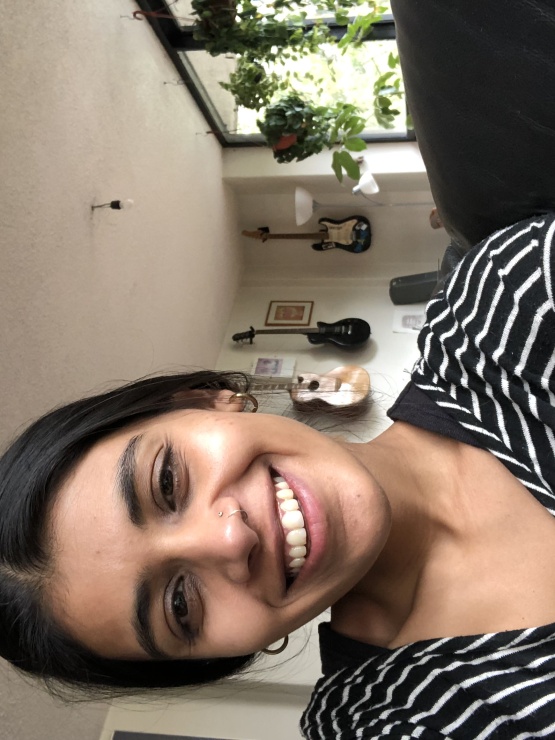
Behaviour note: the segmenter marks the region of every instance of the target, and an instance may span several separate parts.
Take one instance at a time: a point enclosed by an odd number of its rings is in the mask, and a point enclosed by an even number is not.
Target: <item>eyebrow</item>
[[[144,517],[136,485],[136,449],[143,436],[138,435],[130,439],[117,464],[116,477],[117,488],[126,506],[129,518],[134,525],[139,527],[144,525]]]
[[[150,585],[150,579],[148,573],[142,573],[139,577],[135,590],[134,606],[132,623],[138,643],[153,660],[169,660],[171,657],[157,646],[150,617],[152,604]],[[135,526],[140,527],[144,525],[145,520],[136,485],[136,449],[144,435],[137,435],[129,440],[118,462],[116,475],[117,487],[127,509],[129,518]]]
[[[168,660],[172,658],[157,646],[154,635],[150,619],[151,605],[151,596],[148,577],[143,573],[140,578],[135,591],[135,603],[133,625],[138,642],[151,658],[155,660]]]

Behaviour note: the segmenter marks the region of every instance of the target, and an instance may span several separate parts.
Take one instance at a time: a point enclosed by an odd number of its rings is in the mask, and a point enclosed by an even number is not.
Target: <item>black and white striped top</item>
[[[555,314],[553,277],[555,273],[555,215],[527,220],[493,234],[468,254],[447,282],[444,292],[428,304],[426,324],[419,337],[421,356],[413,371],[412,382],[480,446],[490,450],[554,516],[555,512]],[[391,650],[360,643],[333,632],[326,624],[320,630],[324,677],[319,680],[300,724],[304,737],[310,740],[365,738],[452,738],[456,740],[508,740],[555,737],[555,624],[524,630],[422,641]]]

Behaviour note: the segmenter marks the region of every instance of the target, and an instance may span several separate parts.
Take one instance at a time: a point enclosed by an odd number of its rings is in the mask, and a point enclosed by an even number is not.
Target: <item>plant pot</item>
[[[292,133],[282,135],[279,141],[272,147],[273,151],[282,151],[287,149],[297,142],[298,137],[297,134]]]

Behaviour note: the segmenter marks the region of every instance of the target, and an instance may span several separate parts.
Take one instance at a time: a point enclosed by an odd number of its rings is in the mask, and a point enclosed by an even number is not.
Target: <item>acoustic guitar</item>
[[[327,218],[321,218],[318,223],[325,227],[318,232],[306,233],[289,233],[271,234],[268,227],[262,227],[254,231],[242,231],[244,236],[261,240],[263,242],[274,239],[317,239],[318,241],[312,245],[312,249],[319,251],[325,251],[336,248],[353,253],[362,253],[370,248],[372,237],[371,228],[368,219],[362,216],[354,216],[338,221]]]
[[[248,342],[252,345],[255,335],[260,334],[299,334],[306,335],[308,340],[312,344],[318,344],[331,343],[346,350],[358,347],[366,343],[371,333],[370,325],[364,320],[357,318],[348,318],[333,323],[317,322],[317,328],[287,328],[255,330],[252,326],[245,332],[237,333],[232,336],[233,341],[243,343]]]
[[[288,390],[296,410],[303,411],[342,409],[356,407],[365,407],[371,388],[370,376],[364,368],[352,365],[338,367],[324,374],[304,373],[299,373],[295,382],[287,378],[271,378],[255,377],[252,389],[256,391],[269,390]]]

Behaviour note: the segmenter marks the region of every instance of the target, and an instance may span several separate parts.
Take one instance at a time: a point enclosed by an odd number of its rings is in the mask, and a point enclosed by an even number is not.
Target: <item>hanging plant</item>
[[[237,105],[256,110],[268,105],[273,97],[288,85],[274,72],[268,73],[260,63],[250,61],[248,57],[240,57],[235,71],[230,74],[229,82],[220,82],[220,86],[232,94]]]
[[[400,113],[399,109],[395,107],[395,103],[402,99],[404,94],[402,77],[401,77],[399,56],[390,53],[388,59],[388,71],[380,75],[376,80],[373,87],[374,99],[374,114],[378,125],[386,129],[390,129],[394,128],[395,119]]]
[[[266,108],[263,119],[258,119],[257,124],[266,141],[273,151],[274,158],[279,162],[301,161],[328,148],[341,147],[333,153],[332,166],[337,179],[341,182],[345,173],[353,179],[359,179],[360,175],[359,165],[350,153],[366,150],[366,143],[358,135],[364,130],[365,120],[356,106],[344,103],[339,103],[333,106],[316,106],[293,92]]]
[[[331,43],[335,41],[328,27],[319,19],[309,28],[304,27],[308,12],[312,13],[328,6],[327,0],[316,0],[313,4],[305,0],[276,0],[268,6],[248,0],[192,0],[192,9],[198,20],[195,24],[193,36],[197,40],[204,42],[204,48],[213,56],[230,53],[248,55],[251,60],[263,60],[274,61],[281,58],[294,58],[296,54],[314,53],[326,41]],[[339,0],[343,5],[347,0]],[[261,12],[266,8],[268,12]]]

